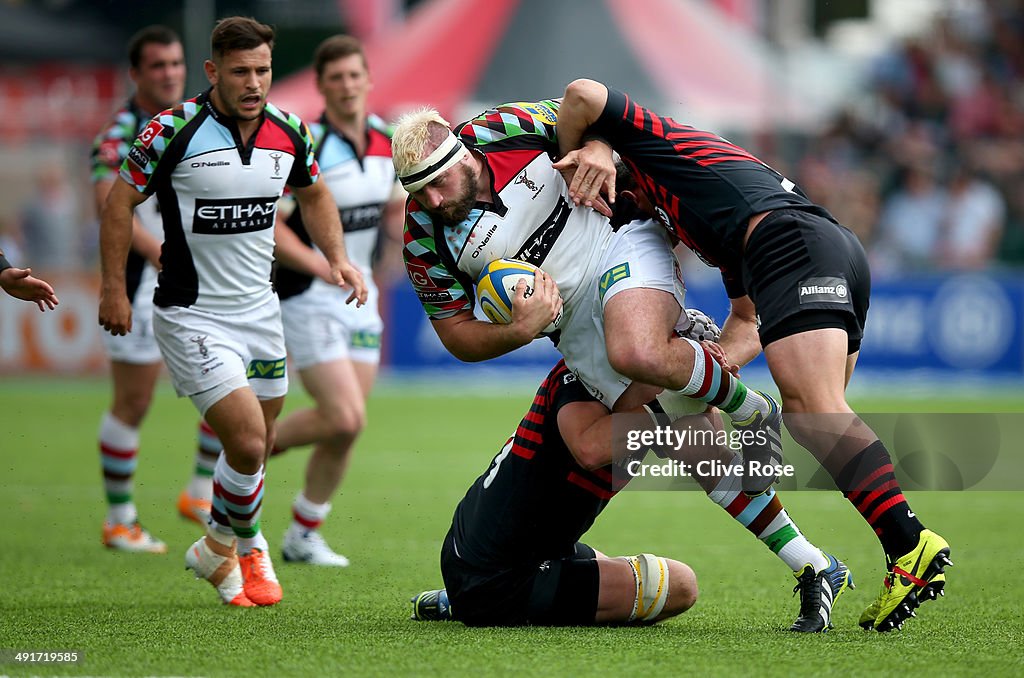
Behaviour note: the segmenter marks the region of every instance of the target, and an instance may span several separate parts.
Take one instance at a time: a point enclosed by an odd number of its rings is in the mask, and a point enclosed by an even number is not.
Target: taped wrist
[[[13,268],[13,266],[6,258],[4,254],[0,251],[0,272],[1,272],[9,268]]]
[[[666,559],[650,554],[641,554],[627,559],[632,568],[636,586],[636,595],[632,611],[627,622],[651,622],[655,620],[663,609],[667,600],[669,589],[669,573]]]

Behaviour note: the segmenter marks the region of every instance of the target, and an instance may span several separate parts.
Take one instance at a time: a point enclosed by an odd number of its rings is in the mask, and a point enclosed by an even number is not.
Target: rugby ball
[[[491,322],[499,324],[509,324],[512,319],[512,301],[515,297],[515,290],[520,280],[525,280],[527,288],[524,294],[528,297],[533,293],[535,272],[541,269],[531,264],[516,259],[499,259],[489,263],[482,269],[476,284],[477,296],[481,311]],[[562,317],[561,310],[554,321],[543,330],[543,335],[557,331]]]

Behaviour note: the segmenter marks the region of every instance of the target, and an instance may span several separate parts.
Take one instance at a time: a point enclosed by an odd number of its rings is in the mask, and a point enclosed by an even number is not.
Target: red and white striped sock
[[[306,498],[304,494],[300,492],[296,497],[292,506],[293,520],[289,530],[302,533],[319,529],[329,513],[331,509],[330,503],[317,504]]]
[[[213,484],[213,502],[211,516],[214,522],[223,525],[229,525],[238,538],[238,553],[245,553],[255,547],[267,551],[267,542],[261,531],[259,521],[264,493],[264,470],[263,466],[254,474],[245,474],[235,470],[228,463],[225,455],[221,455],[215,469]]]
[[[127,425],[108,412],[102,417],[99,435],[99,445],[104,486],[108,504],[107,522],[131,525],[137,520],[137,512],[133,499],[133,479],[136,468],[139,442],[139,429]]]
[[[193,474],[186,491],[193,499],[212,500],[212,479],[218,458],[222,450],[222,446],[215,432],[204,420],[200,420],[197,437],[198,441]]]

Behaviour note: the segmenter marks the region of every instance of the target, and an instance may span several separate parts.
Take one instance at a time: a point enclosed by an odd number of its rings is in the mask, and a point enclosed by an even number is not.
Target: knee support
[[[636,594],[632,611],[627,622],[653,622],[663,610],[668,597],[669,587],[669,572],[667,560],[647,553],[627,558],[632,568],[636,587]]]

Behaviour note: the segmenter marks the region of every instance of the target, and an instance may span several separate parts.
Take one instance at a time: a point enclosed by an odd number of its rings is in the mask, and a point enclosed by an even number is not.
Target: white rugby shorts
[[[320,364],[346,358],[356,362],[379,364],[383,323],[378,310],[378,291],[371,278],[366,276],[368,295],[366,304],[361,307],[344,303],[352,291],[329,285],[316,279],[304,293],[282,300],[281,308],[287,352],[296,369],[304,369]]]
[[[601,259],[596,279],[591,282],[592,292],[589,298],[589,309],[585,303],[563,322],[562,331],[558,346],[569,368],[573,370],[594,396],[611,408],[630,383],[629,379],[618,373],[609,365],[604,337],[604,307],[616,294],[629,289],[644,288],[661,290],[673,294],[680,307],[680,313],[685,307],[685,288],[678,262],[674,254],[668,232],[654,220],[633,221],[619,229],[613,236]]]
[[[233,380],[246,379],[259,399],[266,400],[284,396],[288,389],[286,355],[279,303],[276,296],[271,296],[264,305],[250,311],[234,314],[218,314],[182,307],[154,308],[153,319],[155,335],[178,396],[192,396]]]
[[[156,283],[157,272],[155,268],[147,263],[144,268],[132,305],[132,331],[125,335],[117,336],[101,331],[104,347],[110,360],[135,365],[145,365],[161,362],[161,353],[154,336],[152,323],[153,305],[153,293]]]

